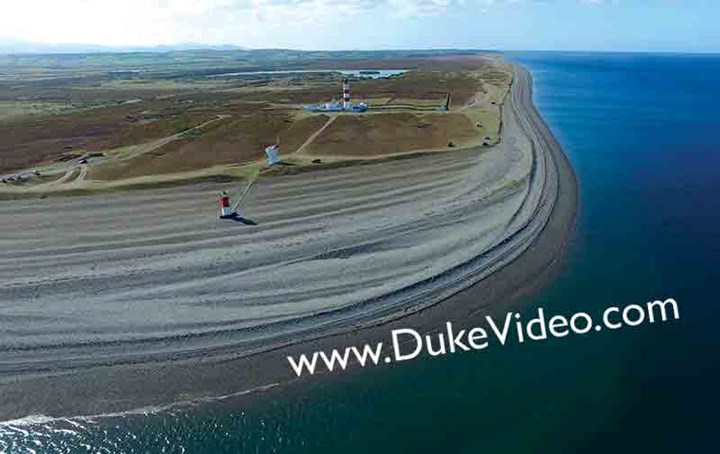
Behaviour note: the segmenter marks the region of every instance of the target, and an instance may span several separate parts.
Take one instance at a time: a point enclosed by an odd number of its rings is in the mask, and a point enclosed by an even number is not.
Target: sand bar
[[[257,225],[215,221],[215,202],[220,186],[210,184],[96,196],[0,202],[0,316],[2,320],[0,368],[0,416],[4,418],[38,414],[91,414],[232,392],[291,378],[283,355],[293,351],[308,352],[373,338],[399,322],[425,326],[505,301],[538,284],[534,278],[560,257],[569,236],[577,202],[574,175],[557,144],[532,105],[530,74],[519,67],[504,111],[502,141],[498,146],[281,177],[265,178],[252,190],[242,212]]]

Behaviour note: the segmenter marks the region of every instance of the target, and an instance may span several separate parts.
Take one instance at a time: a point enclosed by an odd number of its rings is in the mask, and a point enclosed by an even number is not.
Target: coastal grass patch
[[[406,73],[384,79],[353,79],[352,86],[353,102],[367,101],[372,108],[367,114],[350,117],[343,114],[307,148],[310,154],[334,156],[339,159],[451,148],[474,144],[486,136],[498,141],[500,107],[461,109],[465,104],[486,95],[499,105],[511,81],[508,70],[499,60],[476,54],[400,56],[352,53],[342,56],[325,53],[298,57],[305,62],[296,68],[283,57],[255,66],[222,60],[222,65],[203,63],[195,57],[158,63],[139,56],[48,57],[37,61],[23,60],[13,70],[18,76],[0,80],[0,103],[27,102],[37,106],[37,115],[11,116],[0,122],[0,135],[8,139],[0,143],[0,173],[75,159],[92,152],[102,152],[106,157],[87,168],[89,180],[114,181],[157,174],[194,171],[216,166],[252,163],[263,159],[263,147],[280,139],[282,156],[293,153],[327,122],[330,116],[301,111],[302,105],[339,99],[342,75],[335,73],[272,74],[217,78],[208,76],[245,70],[302,69],[407,69]],[[449,93],[452,99],[451,112],[436,112]],[[71,106],[68,110],[55,111],[53,106]]]
[[[107,181],[125,179],[147,175],[185,172],[207,168],[217,165],[239,164],[262,160],[264,156],[264,146],[274,143],[279,139],[286,154],[294,151],[325,123],[329,117],[322,115],[314,115],[297,119],[284,112],[260,110],[256,112],[222,118],[206,127],[181,134],[179,138],[130,158],[103,162],[89,169],[89,179]]]
[[[478,143],[486,143],[491,145],[498,143],[500,139],[501,115],[501,109],[497,106],[484,106],[486,107],[470,109],[464,112],[464,114],[476,128],[476,138]]]
[[[31,115],[38,115],[57,114],[69,111],[75,107],[72,104],[60,102],[26,101],[0,101],[0,121]]]
[[[41,162],[53,160],[72,150],[88,150],[95,151],[114,148],[141,143],[187,130],[213,118],[212,115],[181,110],[170,105],[159,105],[152,111],[147,111],[148,107],[141,104],[128,105],[93,109],[57,115],[49,115],[22,117],[12,121],[0,122],[0,137],[4,137],[0,144],[0,172],[28,167]]]
[[[406,112],[368,115],[341,115],[313,141],[306,151],[308,155],[323,156],[341,156],[360,157],[384,155],[420,150],[445,149],[461,146],[477,138],[478,133],[477,128],[467,116],[462,114],[415,114]]]

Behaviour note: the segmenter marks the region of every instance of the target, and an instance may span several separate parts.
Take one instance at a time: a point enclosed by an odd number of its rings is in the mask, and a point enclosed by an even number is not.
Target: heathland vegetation
[[[285,162],[300,167],[332,164],[341,161],[377,158],[406,153],[447,151],[452,149],[496,144],[500,134],[502,105],[512,79],[508,66],[497,57],[475,52],[348,52],[232,51],[26,56],[0,56],[0,173],[6,177],[0,191],[14,194],[86,189],[186,180],[217,175],[244,177],[263,169],[263,147],[279,141]],[[371,106],[367,114],[309,113],[301,106],[341,98],[342,70],[364,70],[401,69],[405,72],[385,78],[351,78],[353,100]],[[56,177],[35,178],[32,168]],[[450,97],[449,109],[441,108]],[[27,178],[13,178],[17,172]],[[83,172],[74,172],[82,164]]]

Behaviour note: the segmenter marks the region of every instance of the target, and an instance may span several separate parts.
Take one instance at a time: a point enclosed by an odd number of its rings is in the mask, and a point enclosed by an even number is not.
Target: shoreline
[[[567,159],[532,103],[532,87],[529,73],[516,65],[510,103],[518,116],[517,121],[530,130],[533,142],[543,148],[543,157],[550,160],[546,172],[556,172],[556,187],[542,185],[547,201],[534,208],[532,219],[539,220],[537,210],[547,210],[547,218],[533,225],[532,233],[508,260],[469,288],[457,290],[437,304],[404,306],[413,310],[384,320],[373,316],[366,326],[359,326],[357,330],[330,335],[325,330],[322,338],[293,344],[250,356],[220,360],[216,357],[206,360],[201,358],[184,364],[179,363],[101,367],[52,377],[39,376],[2,385],[6,390],[0,403],[0,418],[7,419],[36,414],[54,415],[106,413],[176,401],[180,395],[184,400],[236,393],[238,389],[254,388],[279,381],[303,382],[294,378],[284,357],[319,350],[328,350],[386,338],[390,330],[396,327],[412,328],[422,331],[437,328],[449,320],[464,320],[468,322],[475,317],[482,317],[489,310],[498,310],[533,292],[546,283],[551,275],[558,272],[572,233],[577,205],[577,182]],[[63,391],[63,395],[52,398],[53,389]],[[64,387],[58,385],[67,379]],[[318,379],[317,375],[306,379]]]

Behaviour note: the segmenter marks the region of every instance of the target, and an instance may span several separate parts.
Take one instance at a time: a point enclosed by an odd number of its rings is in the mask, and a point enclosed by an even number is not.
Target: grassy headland
[[[196,179],[218,174],[241,177],[263,168],[263,147],[280,140],[282,157],[296,165],[344,160],[373,159],[406,153],[433,152],[498,143],[503,103],[513,77],[507,65],[497,57],[470,52],[342,52],[246,51],[208,52],[193,51],[158,54],[0,56],[0,174],[25,173],[24,181],[7,181],[0,186],[0,196],[98,189]],[[340,99],[343,75],[329,70],[401,69],[407,72],[387,78],[369,79],[351,78],[353,102],[366,102],[371,108],[366,114],[305,112],[302,105]],[[36,167],[55,179],[40,179],[28,172]],[[307,70],[323,72],[267,73],[275,70]],[[449,95],[451,102],[448,111],[439,111]],[[76,175],[74,170],[81,165],[85,170]]]

